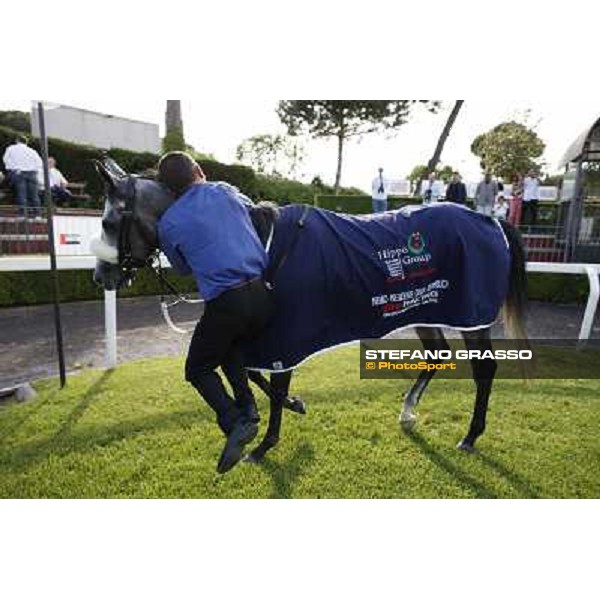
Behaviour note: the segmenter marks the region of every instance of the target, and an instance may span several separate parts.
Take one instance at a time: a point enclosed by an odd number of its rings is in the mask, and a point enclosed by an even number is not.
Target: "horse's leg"
[[[293,371],[278,373],[273,373],[269,384],[260,373],[258,374],[263,381],[259,383],[253,374],[253,379],[269,397],[270,401],[270,409],[269,422],[266,434],[260,444],[248,455],[247,460],[251,462],[259,462],[269,450],[276,446],[279,440],[284,402],[287,398],[288,393]]]
[[[460,450],[473,453],[476,440],[485,431],[487,409],[493,381],[497,368],[497,363],[493,358],[471,360],[472,369],[476,387],[476,395],[474,411],[468,433],[465,437],[457,446]],[[467,350],[492,351],[492,346],[489,328],[471,332],[462,332]]]
[[[283,404],[283,408],[299,414],[306,414],[306,404],[299,396],[288,396],[289,390],[289,382],[291,381],[292,371],[290,371],[289,379],[285,388],[285,393],[286,395]],[[271,385],[261,373],[257,371],[248,371],[248,378],[254,383],[270,398],[271,394]]]
[[[399,421],[403,427],[408,428],[412,427],[416,421],[416,416],[413,411],[419,402],[423,393],[436,372],[436,370],[427,370],[420,373],[416,381],[405,396],[403,408],[400,416]],[[448,350],[449,346],[440,328],[423,328],[417,327],[416,331],[423,345],[425,350],[435,351],[436,350]],[[428,361],[428,363],[437,364],[444,362],[439,360],[437,361]]]

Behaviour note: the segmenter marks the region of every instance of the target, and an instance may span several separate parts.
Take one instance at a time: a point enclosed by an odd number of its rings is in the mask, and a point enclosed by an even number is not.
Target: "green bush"
[[[559,303],[586,303],[589,291],[589,282],[586,276],[581,276],[547,273],[530,273],[528,276],[528,296],[530,300],[535,300]]]
[[[21,272],[19,273],[0,273],[0,307],[31,305],[52,303],[53,298],[51,272]],[[528,275],[529,299],[534,300],[561,303],[585,303],[588,295],[588,279],[584,276],[538,273],[533,273]],[[65,302],[102,299],[102,290],[92,282],[91,271],[77,270],[79,271],[60,271],[59,276],[61,300]],[[147,268],[139,271],[133,285],[129,288],[119,291],[119,296],[124,297],[152,295],[160,294],[162,290],[155,277]],[[169,271],[169,280],[182,292],[192,292],[196,290],[195,281],[190,277],[180,277]]]
[[[59,167],[67,179],[74,182],[83,182],[87,184],[86,191],[95,201],[94,206],[101,208],[100,200],[104,193],[103,182],[97,174],[93,165],[92,159],[99,159],[106,155],[116,160],[128,173],[142,173],[157,166],[159,156],[151,153],[143,153],[114,148],[107,152],[98,148],[76,144],[62,140],[49,138],[48,142],[50,155],[56,158]],[[227,182],[237,187],[252,198],[256,192],[256,177],[254,171],[247,167],[239,165],[229,165],[209,160],[202,160],[201,165],[210,180],[218,180]],[[0,156],[4,153],[5,148],[13,143],[19,132],[8,127],[0,126]],[[40,151],[38,139],[32,139],[31,146]]]
[[[49,271],[37,272],[0,273],[0,307],[46,304],[53,302],[53,291],[52,276]],[[103,290],[92,281],[92,272],[88,270],[59,271],[60,299],[64,302],[68,302],[101,299],[103,295]],[[124,297],[151,295],[156,295],[162,292],[161,287],[153,273],[147,269],[139,270],[132,286],[119,291],[119,296]],[[195,281],[190,277],[181,277],[169,271],[168,277],[175,287],[182,292],[191,292],[196,290]]]
[[[345,194],[339,195],[328,194],[326,195],[318,195],[315,199],[315,205],[325,209],[348,214],[368,214],[372,213],[372,200],[371,196],[365,195],[349,195]],[[404,206],[412,204],[421,204],[422,200],[419,198],[390,198],[388,201],[388,209],[398,209]]]

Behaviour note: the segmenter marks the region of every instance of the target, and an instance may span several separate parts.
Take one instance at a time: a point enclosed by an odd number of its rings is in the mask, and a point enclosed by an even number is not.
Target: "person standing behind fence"
[[[423,182],[421,193],[423,201],[423,205],[429,205],[427,204],[437,203],[443,194],[443,186],[441,182],[437,180],[435,173],[431,173],[426,182]]]
[[[446,201],[464,205],[466,204],[467,195],[466,186],[462,181],[459,172],[452,173],[453,174],[451,183],[448,186],[445,197]]]
[[[6,168],[10,184],[14,190],[21,215],[27,218],[28,214],[28,205],[31,205],[31,216],[38,218],[40,214],[40,202],[38,186],[38,173],[42,168],[42,161],[38,153],[27,145],[27,138],[20,135],[15,139],[15,143],[7,147],[3,156],[3,161]]]
[[[475,195],[475,208],[478,213],[491,216],[495,201],[498,194],[498,187],[496,182],[492,178],[490,173],[486,173],[484,179],[478,183]]]
[[[372,205],[373,213],[379,213],[387,211],[388,205],[388,195],[387,184],[383,177],[383,170],[380,166],[379,171],[379,175],[372,181]]]
[[[526,224],[531,227],[536,225],[538,208],[540,182],[535,172],[536,171],[531,170],[523,182],[523,207],[522,211],[523,215],[523,224]]]
[[[510,207],[508,219],[508,223],[518,228],[521,222],[523,191],[523,178],[521,174],[517,174],[512,185],[512,193],[510,201]]]

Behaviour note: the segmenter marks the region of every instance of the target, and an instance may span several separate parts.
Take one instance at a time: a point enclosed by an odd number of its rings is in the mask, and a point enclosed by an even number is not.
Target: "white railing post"
[[[584,346],[591,334],[594,320],[600,296],[600,291],[599,272],[598,267],[588,266],[585,269],[588,276],[590,289],[587,303],[579,335],[579,346]]]
[[[105,290],[105,344],[106,352],[105,363],[107,369],[114,369],[117,365],[117,303],[116,299],[117,297],[116,290]]]

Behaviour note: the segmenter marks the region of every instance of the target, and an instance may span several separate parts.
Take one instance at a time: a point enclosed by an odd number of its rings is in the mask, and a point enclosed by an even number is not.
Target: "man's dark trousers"
[[[186,378],[198,391],[216,413],[219,426],[227,436],[241,417],[253,420],[257,417],[254,398],[248,382],[241,349],[241,342],[257,336],[265,327],[273,311],[271,294],[262,279],[256,279],[250,282],[228,290],[206,304],[204,315],[196,327],[190,345],[186,365]],[[232,388],[236,401],[229,396],[216,369],[221,366]]]
[[[31,216],[35,216],[39,215],[40,209],[40,199],[38,193],[38,189],[37,172],[33,171],[12,171],[10,177],[10,182],[14,187],[17,203],[23,216],[28,216],[28,204],[32,207]]]

